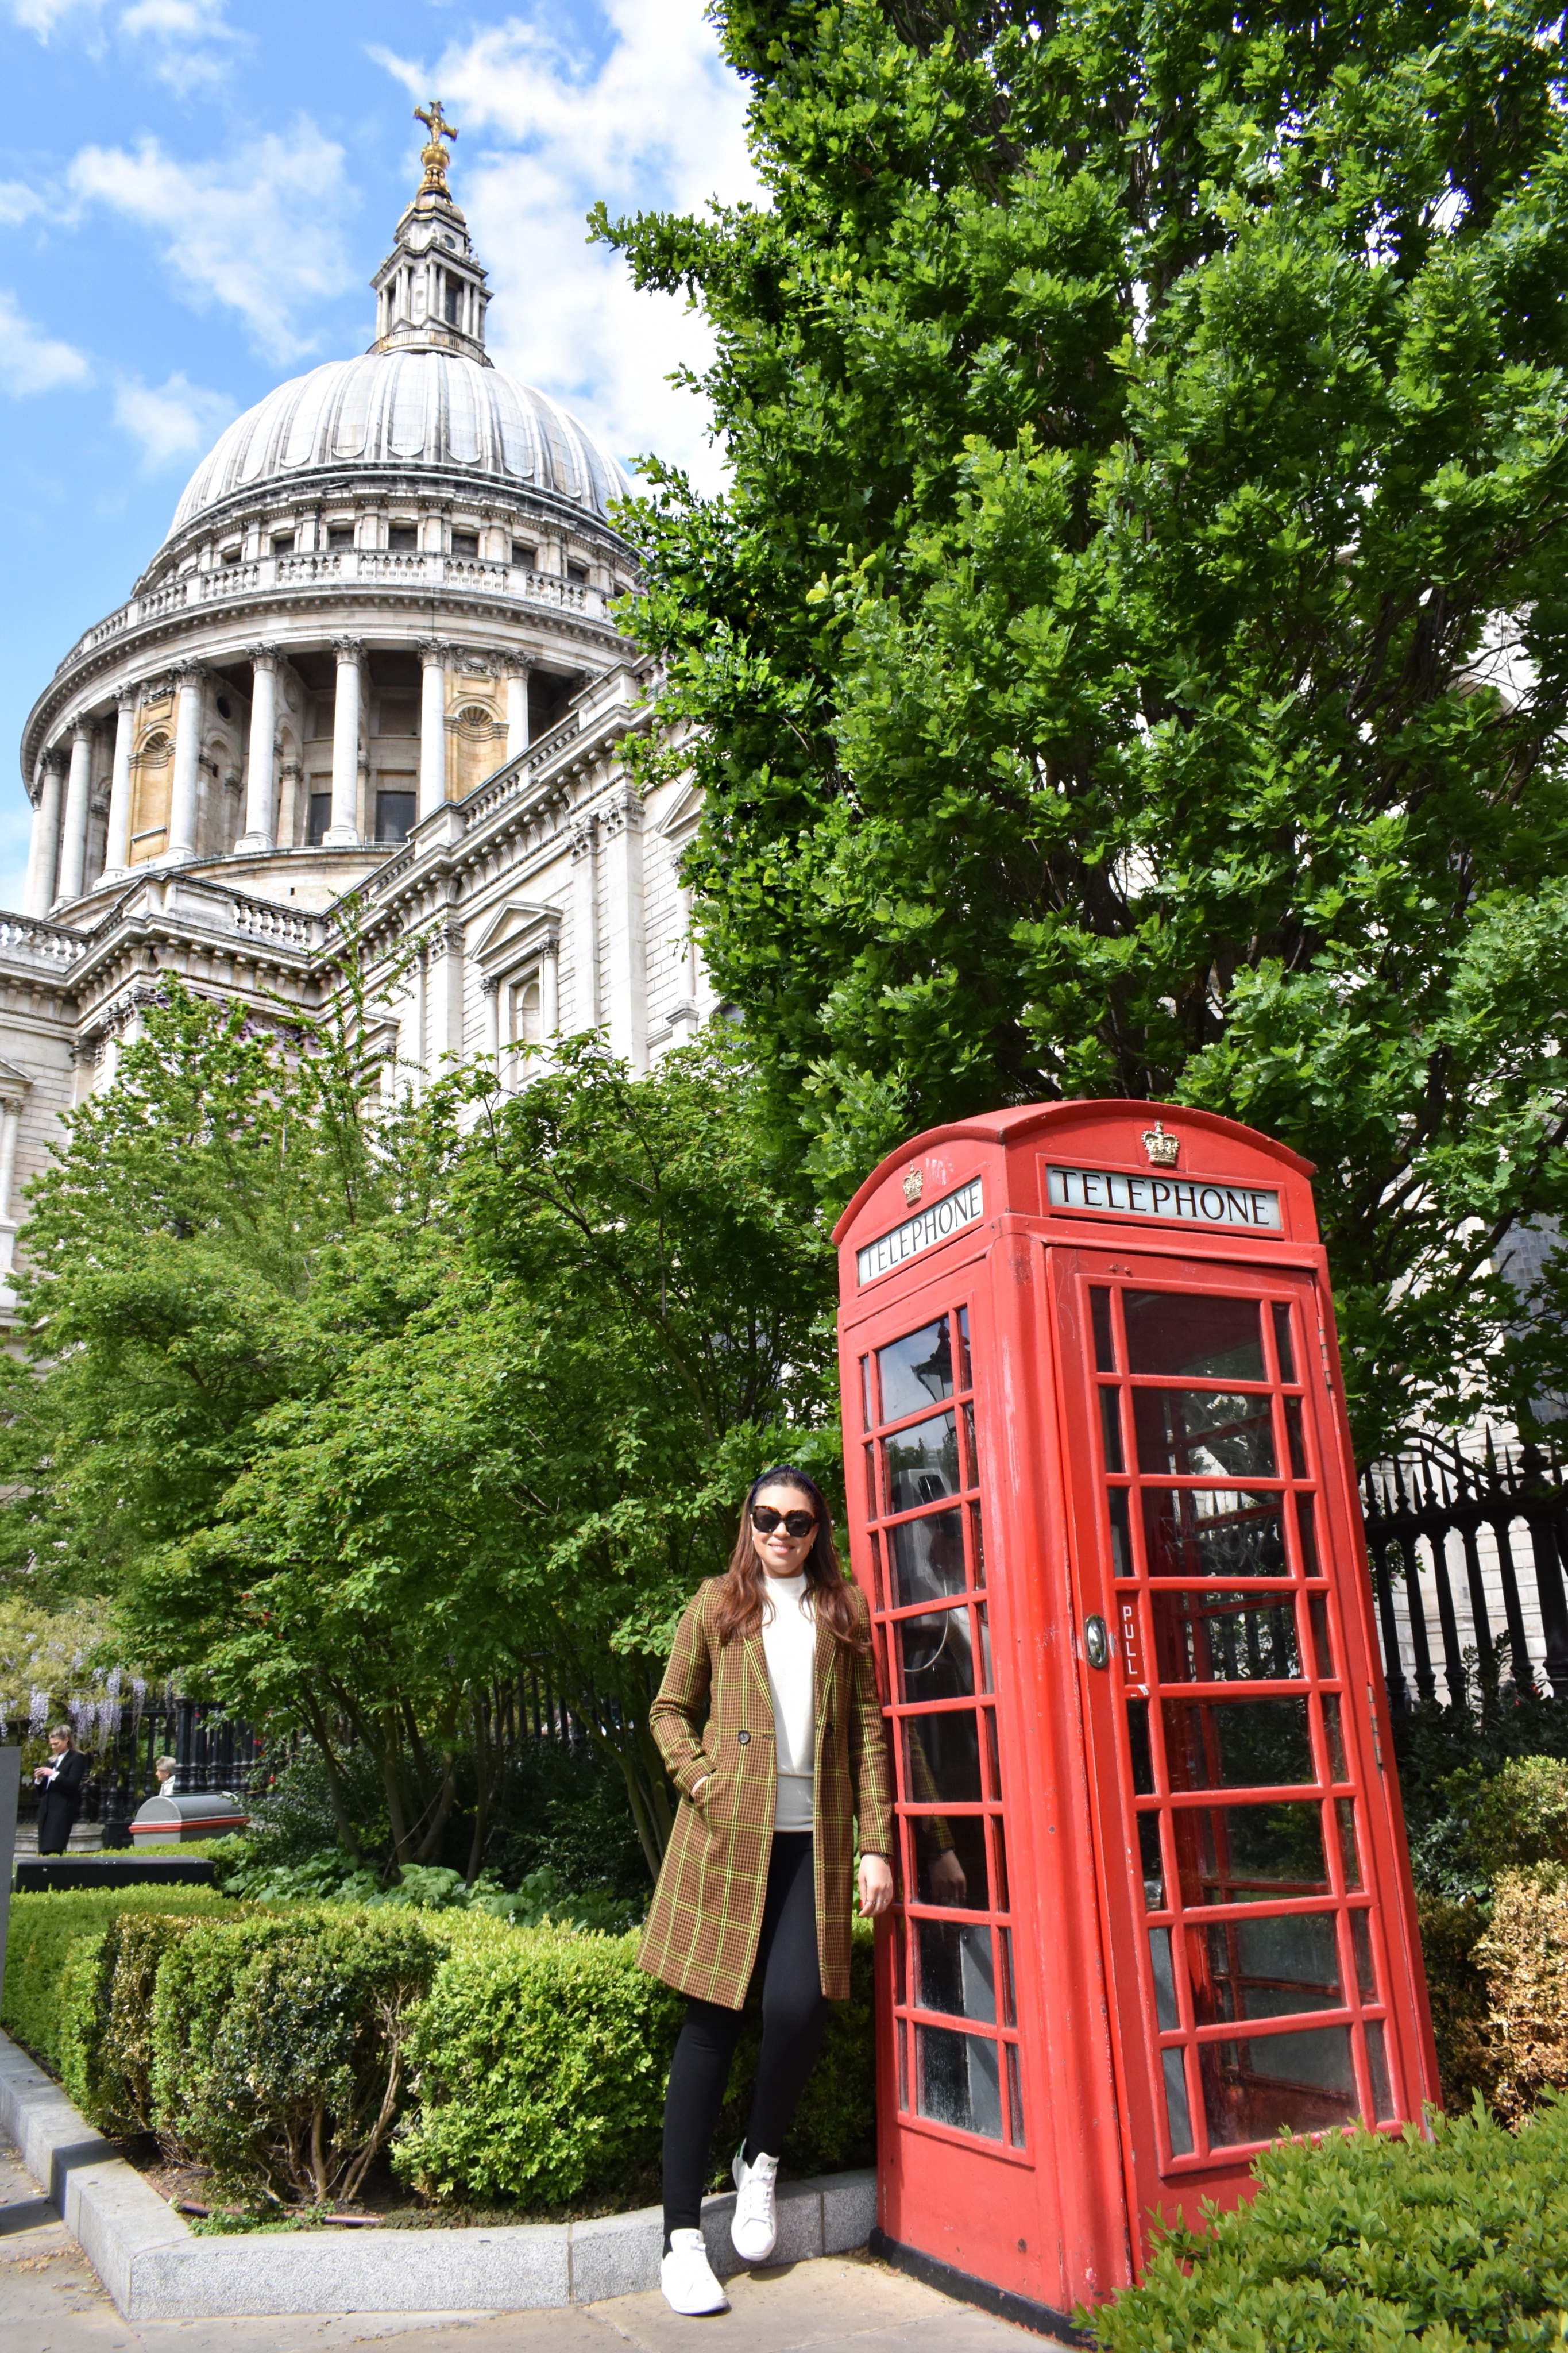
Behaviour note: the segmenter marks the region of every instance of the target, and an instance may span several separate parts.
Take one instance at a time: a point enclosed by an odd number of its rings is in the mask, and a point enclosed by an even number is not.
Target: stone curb
[[[51,2080],[9,2038],[0,2032],[0,2125],[16,2143],[27,2169],[57,2205],[125,2320],[387,2312],[521,2311],[590,2302],[658,2287],[662,2235],[660,2209],[651,2208],[583,2222],[404,2232],[298,2232],[198,2237],[126,2160],[116,2158]],[[844,2253],[865,2244],[877,2220],[876,2173],[866,2168],[787,2185],[780,2190],[777,2263]],[[712,2267],[723,2278],[743,2268],[729,2243],[732,2194],[706,2199],[701,2221]]]

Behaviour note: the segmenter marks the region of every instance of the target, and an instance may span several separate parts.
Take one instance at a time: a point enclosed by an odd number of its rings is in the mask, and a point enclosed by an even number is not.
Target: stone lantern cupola
[[[435,99],[427,109],[416,110],[416,118],[426,124],[430,136],[420,155],[425,174],[416,195],[398,223],[394,248],[372,280],[377,298],[377,330],[372,353],[446,350],[490,366],[484,346],[487,270],[474,259],[464,214],[452,198],[445,175],[450,155],[443,139],[458,137],[457,129],[445,120],[440,101]]]

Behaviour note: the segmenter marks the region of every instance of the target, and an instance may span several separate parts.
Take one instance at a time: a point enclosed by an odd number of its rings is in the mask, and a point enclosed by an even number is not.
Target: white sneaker
[[[743,2144],[734,2158],[732,2172],[738,2192],[731,2226],[731,2242],[736,2253],[748,2263],[764,2263],[774,2251],[777,2237],[776,2192],[777,2157],[763,2154],[749,2167],[743,2160]]]
[[[661,2288],[672,2311],[686,2316],[698,2316],[729,2310],[729,2300],[710,2265],[701,2231],[683,2228],[671,2232],[671,2250],[661,2260]]]

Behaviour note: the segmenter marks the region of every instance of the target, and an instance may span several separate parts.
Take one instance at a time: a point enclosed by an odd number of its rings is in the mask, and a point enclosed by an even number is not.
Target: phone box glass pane
[[[953,1371],[948,1319],[944,1316],[877,1351],[882,1421],[897,1420],[953,1393]]]
[[[1193,1701],[1166,1699],[1162,1702],[1167,1767],[1173,1789],[1276,1786],[1312,1782],[1315,1778],[1308,1725],[1307,1699],[1303,1696],[1249,1701]]]
[[[1139,1388],[1132,1397],[1137,1460],[1141,1472],[1180,1477],[1275,1476],[1276,1461],[1270,1398],[1215,1391]]]
[[[895,1620],[892,1627],[901,1700],[911,1704],[973,1696],[974,1678],[968,1610],[961,1606],[915,1618]]]
[[[1095,1287],[1089,1293],[1096,1368],[1101,1372],[1112,1372],[1116,1370],[1110,1290]]]
[[[915,1922],[919,1963],[917,2004],[923,2009],[953,2014],[979,2022],[995,2024],[997,2012],[992,1929],[978,1924],[919,1919]]]
[[[979,1802],[982,1797],[977,1723],[973,1708],[902,1719],[908,1799],[913,1805]]]
[[[1395,2115],[1387,2064],[1384,2027],[1381,2021],[1368,2021],[1365,2030],[1368,2060],[1373,2098],[1374,2120],[1380,2122],[1392,2121]]]
[[[1194,2147],[1183,2051],[1176,2047],[1161,2052],[1166,2101],[1168,2128],[1173,2155],[1178,2157],[1192,2155]]]
[[[950,2126],[998,2141],[1002,2138],[1001,2101],[996,2044],[987,2039],[921,2025],[916,2031],[919,2115]]]
[[[1277,1302],[1272,1306],[1276,1349],[1280,1381],[1293,1385],[1297,1380],[1290,1323],[1290,1310],[1288,1303]]]
[[[955,1508],[895,1525],[887,1531],[893,1574],[895,1606],[900,1608],[960,1593],[965,1588],[963,1512]]]
[[[961,1491],[955,1412],[949,1411],[915,1425],[883,1441],[884,1468],[889,1512],[895,1514],[915,1509]]]
[[[1116,1388],[1105,1387],[1099,1391],[1100,1410],[1103,1452],[1105,1468],[1109,1472],[1121,1473],[1125,1470],[1121,1436],[1120,1393]]]
[[[1311,2133],[1354,2122],[1359,2113],[1348,2026],[1332,2026],[1199,2045],[1200,2073],[1211,2147],[1225,2147],[1271,2139],[1281,2128],[1294,2134]]]
[[[1206,2025],[1337,2009],[1343,2005],[1338,1951],[1337,1915],[1330,1913],[1258,1918],[1241,1915],[1230,1921],[1190,1928],[1186,1934],[1195,2022]]]
[[[1267,1377],[1262,1352],[1259,1302],[1212,1295],[1124,1291],[1121,1296],[1130,1372],[1198,1379],[1263,1381]]]
[[[913,1817],[909,1825],[917,1897],[921,1903],[976,1911],[991,1910],[984,1821],[979,1816]]]
[[[1252,1578],[1287,1577],[1289,1573],[1282,1529],[1282,1498],[1234,1490],[1175,1490],[1144,1488],[1142,1504],[1148,1573],[1152,1577]]]
[[[1323,1847],[1321,1807],[1316,1800],[1256,1807],[1172,1808],[1170,1818],[1183,1900],[1187,1906],[1253,1905],[1289,1896],[1325,1895],[1332,1893]]]
[[[1277,1600],[1201,1588],[1191,1592],[1154,1591],[1149,1598],[1154,1630],[1157,1674],[1163,1683],[1297,1680],[1302,1674],[1294,1608],[1288,1596]]]
[[[1166,1906],[1163,1866],[1161,1847],[1159,1813],[1144,1810],[1136,1816],[1139,1847],[1139,1865],[1143,1887],[1145,1909],[1158,1912]]]
[[[1171,1930],[1165,1927],[1152,1927],[1148,1931],[1158,2031],[1175,2031],[1180,2024],[1173,1975]]]
[[[1004,2045],[1006,2056],[1009,2098],[1009,2137],[1011,2146],[1021,2150],[1026,2147],[1026,2127],[1022,2087],[1022,2072],[1019,2047],[1015,2042]]]

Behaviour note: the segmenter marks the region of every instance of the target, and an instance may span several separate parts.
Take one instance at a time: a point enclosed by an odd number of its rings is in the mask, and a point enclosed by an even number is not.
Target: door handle
[[[1104,1617],[1093,1613],[1084,1620],[1084,1641],[1085,1656],[1091,1668],[1103,1669],[1109,1665],[1111,1652],[1110,1638]]]

